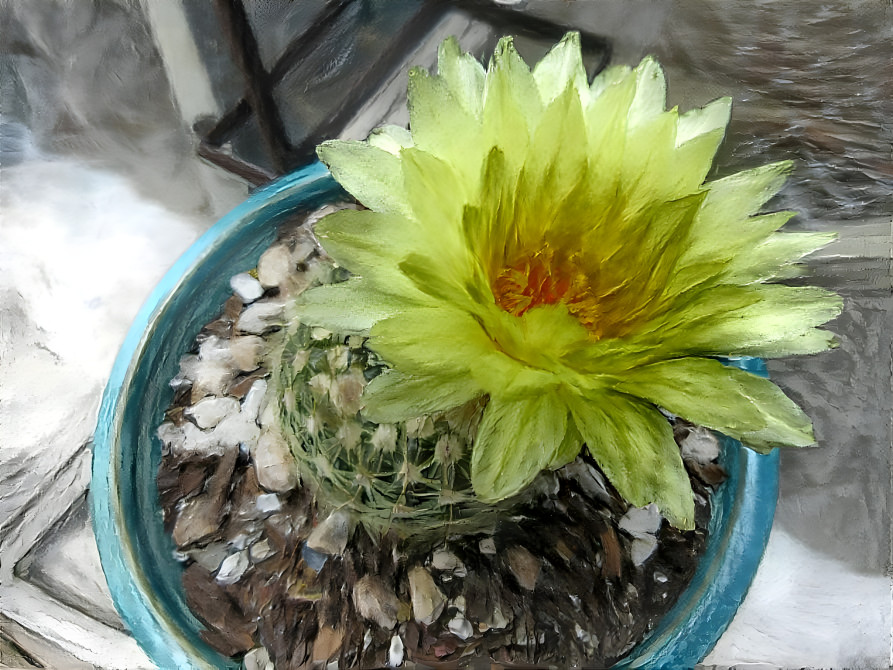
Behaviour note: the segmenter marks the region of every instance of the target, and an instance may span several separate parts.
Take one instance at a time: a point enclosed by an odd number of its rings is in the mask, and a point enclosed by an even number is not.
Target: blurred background
[[[531,0],[519,2],[483,0],[0,0],[0,564],[0,668],[150,668],[119,620],[108,595],[92,536],[88,510],[90,440],[103,387],[130,321],[157,280],[190,243],[253,189],[313,159],[313,147],[325,137],[362,137],[382,122],[405,123],[406,68],[434,63],[437,43],[450,34],[479,56],[489,52],[501,34],[514,34],[520,53],[532,62],[569,29],[581,30],[590,75],[608,64],[633,64],[654,53],[667,70],[670,104],[686,110],[727,94],[734,98],[732,121],[715,167],[716,175],[788,157],[797,163],[794,177],[771,206],[799,211],[790,228],[838,231],[839,240],[810,258],[811,282],[833,288],[846,298],[845,312],[828,327],[839,335],[841,346],[831,353],[770,362],[771,376],[815,419],[818,447],[782,453],[780,500],[767,552],[745,604],[703,666],[721,668],[888,668],[891,662],[891,506],[893,502],[891,204],[893,188],[893,4],[886,0],[708,2],[697,0]]]

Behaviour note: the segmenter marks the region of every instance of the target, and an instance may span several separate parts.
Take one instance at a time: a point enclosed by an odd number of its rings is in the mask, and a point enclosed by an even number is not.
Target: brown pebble
[[[312,659],[315,661],[327,661],[337,654],[340,650],[343,638],[343,630],[324,625],[320,627],[313,645]]]
[[[529,591],[533,591],[540,573],[542,565],[541,561],[525,548],[521,546],[513,546],[507,550],[507,557],[510,570],[522,588]]]
[[[613,528],[608,527],[599,535],[604,552],[604,556],[603,571],[606,576],[614,578],[620,577],[621,573],[621,551],[617,537]]]

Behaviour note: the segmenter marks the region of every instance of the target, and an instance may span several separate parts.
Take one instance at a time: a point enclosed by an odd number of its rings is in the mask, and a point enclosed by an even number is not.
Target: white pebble
[[[221,564],[217,574],[215,578],[217,582],[227,585],[235,583],[245,572],[249,566],[249,560],[246,552],[241,551],[227,557]]]
[[[230,286],[236,295],[245,303],[250,303],[256,300],[262,296],[264,292],[264,288],[259,281],[247,273],[240,273],[230,278]]]
[[[275,552],[267,540],[265,539],[254,544],[249,547],[249,557],[255,563],[260,562],[271,556]]]
[[[284,492],[296,488],[298,481],[296,463],[287,445],[276,431],[264,430],[251,450],[251,454],[259,484],[268,491]]]
[[[275,670],[272,662],[269,657],[268,651],[263,647],[258,647],[248,652],[243,659],[242,666],[244,670]]]
[[[200,428],[207,429],[212,428],[219,424],[225,417],[239,412],[240,405],[237,399],[229,397],[205,397],[192,406],[187,408],[185,411],[186,416],[191,417]]]
[[[256,369],[263,356],[265,345],[264,341],[261,337],[254,335],[247,335],[234,337],[230,340],[229,353],[233,362],[240,371],[252,371]]]
[[[275,287],[286,280],[291,272],[292,268],[291,254],[286,246],[280,244],[269,248],[262,254],[258,262],[257,269],[258,279],[261,285],[267,288]]]
[[[473,635],[473,628],[471,623],[461,615],[457,614],[448,624],[448,628],[450,632],[464,640],[467,639]]]
[[[487,537],[480,540],[479,545],[479,549],[480,553],[488,555],[494,555],[497,553],[494,539],[491,537]]]
[[[647,535],[638,536],[633,539],[630,549],[630,554],[634,564],[638,566],[642,565],[653,553],[657,547],[658,541],[653,535]]]
[[[256,500],[256,508],[262,513],[270,513],[275,512],[281,509],[281,503],[279,497],[274,493],[260,494]]]
[[[627,532],[636,537],[646,534],[653,534],[657,533],[660,527],[662,519],[658,507],[653,503],[643,507],[630,507],[617,526],[622,530]]]
[[[682,441],[680,445],[681,451],[684,458],[690,458],[700,463],[705,464],[715,460],[719,456],[720,448],[719,442],[715,434],[709,429],[698,426],[691,429],[689,433]]]
[[[280,301],[271,301],[256,302],[248,306],[240,315],[236,324],[237,331],[256,335],[261,335],[284,325],[284,303]]]
[[[267,389],[267,381],[263,379],[258,379],[252,385],[242,402],[241,412],[246,421],[257,421]]]
[[[391,640],[388,656],[388,666],[394,668],[398,667],[403,663],[404,657],[404,646],[399,636],[400,635],[394,635]]]
[[[330,555],[341,555],[345,550],[351,529],[351,522],[348,514],[342,511],[337,511],[330,514],[312,531],[306,542],[307,546],[320,553]]]

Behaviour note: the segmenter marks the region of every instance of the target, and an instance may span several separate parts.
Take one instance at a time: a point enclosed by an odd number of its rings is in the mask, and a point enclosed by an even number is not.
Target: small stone
[[[460,614],[464,614],[466,609],[466,598],[462,595],[458,595],[457,597],[450,601],[450,606],[454,607]]]
[[[576,481],[587,495],[596,500],[608,503],[612,503],[613,499],[607,488],[605,481],[602,474],[585,461],[579,458],[562,468],[560,472],[565,476]]]
[[[230,286],[236,295],[246,304],[255,301],[263,295],[264,289],[259,281],[247,273],[240,273],[230,278]]]
[[[531,591],[535,589],[536,584],[542,565],[540,560],[523,547],[519,546],[513,546],[508,550],[507,555],[509,568],[521,587],[526,590]]]
[[[258,482],[265,490],[277,492],[284,492],[294,489],[298,482],[297,468],[294,458],[285,442],[276,431],[264,430],[251,451],[251,456],[253,461]]]
[[[461,560],[454,553],[442,548],[437,550],[432,554],[431,565],[434,569],[442,571],[449,571],[461,577],[467,574],[466,568]]]
[[[388,666],[394,668],[398,667],[403,663],[404,657],[404,646],[402,641],[398,635],[394,635],[391,639],[391,641],[388,653]]]
[[[400,602],[393,590],[387,587],[381,579],[375,576],[367,575],[356,583],[353,590],[353,601],[358,612],[364,619],[375,622],[381,627],[387,630],[395,628],[398,622],[398,613],[400,609]]]
[[[294,247],[291,252],[291,261],[295,266],[306,261],[314,252],[317,248],[312,239],[306,238],[297,240]]]
[[[644,507],[631,507],[621,519],[618,524],[618,528],[636,537],[646,534],[656,534],[660,527],[662,520],[657,504],[651,503]]]
[[[230,551],[226,543],[220,542],[215,542],[207,545],[207,546],[191,550],[186,554],[194,561],[210,572],[216,571],[224,559],[229,555]]]
[[[193,419],[199,428],[206,429],[212,428],[216,426],[226,417],[232,414],[237,414],[240,409],[240,404],[235,398],[225,397],[205,397],[194,405],[186,408],[185,415]]]
[[[719,457],[720,449],[720,444],[715,434],[709,429],[699,426],[692,426],[689,430],[688,435],[681,441],[680,446],[683,458],[690,458],[700,463],[705,464],[715,460]]]
[[[281,510],[281,502],[278,496],[274,493],[260,494],[256,500],[256,509],[263,514],[269,514]]]
[[[249,557],[253,563],[258,563],[264,561],[275,553],[275,551],[271,546],[267,539],[263,539],[249,547]]]
[[[667,575],[660,571],[655,571],[653,575],[655,581],[659,583],[667,583],[668,579]]]
[[[330,514],[312,531],[306,542],[307,546],[318,552],[332,556],[342,554],[345,550],[350,533],[351,527],[350,519],[347,513],[342,511],[337,511]]]
[[[457,614],[448,624],[449,631],[461,639],[465,640],[471,637],[474,631],[472,625],[464,616]]]
[[[240,315],[236,324],[236,329],[241,332],[257,335],[262,335],[284,325],[284,303],[277,300],[256,302],[248,306]]]
[[[479,540],[479,550],[481,554],[490,555],[495,555],[497,552],[494,539],[491,537],[487,537]]]
[[[243,659],[242,664],[243,670],[275,670],[274,666],[270,658],[267,650],[263,647],[258,647],[248,652]]]
[[[221,527],[218,513],[219,509],[213,505],[209,494],[201,494],[185,502],[178,514],[172,533],[173,540],[178,547],[184,547],[203,540],[212,535]]]
[[[317,573],[321,571],[328,559],[328,555],[315,550],[305,544],[302,549],[302,558],[307,566],[312,570]]]
[[[510,616],[505,615],[499,605],[494,605],[493,609],[488,618],[483,621],[479,625],[479,630],[484,631],[490,629],[494,629],[499,630],[504,629],[510,624],[512,620]]]
[[[223,396],[235,373],[229,362],[219,357],[205,359],[195,355],[182,356],[180,363],[180,372],[171,382],[171,386],[178,388],[185,383],[191,383],[191,392],[190,397],[192,402],[196,402],[203,397],[209,395]],[[212,351],[209,346],[208,351]]]
[[[408,578],[414,618],[425,625],[431,625],[438,619],[443,610],[446,603],[446,598],[436,585],[430,573],[422,567],[416,566],[409,571]]]
[[[657,538],[652,535],[646,534],[634,538],[630,546],[630,555],[634,565],[641,566],[654,552],[658,544]]]
[[[313,650],[312,659],[317,662],[322,661],[327,661],[338,653],[341,648],[343,637],[343,631],[323,624],[319,629],[313,644]]]
[[[235,336],[230,341],[229,352],[233,362],[240,371],[245,372],[255,371],[263,357],[265,346],[264,340],[260,337],[255,335]]]
[[[267,389],[267,381],[264,379],[258,379],[252,385],[242,402],[241,409],[241,413],[244,420],[250,422],[256,422],[264,404],[264,399]]]
[[[258,262],[257,271],[259,283],[266,288],[276,287],[287,279],[293,268],[291,254],[288,248],[284,245],[279,244],[268,248],[261,256]]]
[[[250,564],[247,552],[241,551],[227,557],[221,564],[215,578],[218,583],[226,585],[233,584],[238,581],[248,568]]]

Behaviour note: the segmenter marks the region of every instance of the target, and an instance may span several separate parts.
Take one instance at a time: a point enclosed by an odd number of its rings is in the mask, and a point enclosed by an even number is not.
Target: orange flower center
[[[590,279],[572,259],[558,261],[551,252],[539,252],[504,267],[493,280],[491,287],[497,304],[505,311],[515,316],[521,316],[529,310],[541,305],[549,305],[563,302],[571,313],[588,329],[594,339],[600,339],[603,335],[599,317],[601,311],[598,300],[592,291]]]

